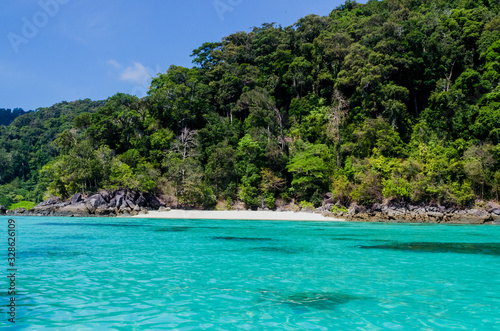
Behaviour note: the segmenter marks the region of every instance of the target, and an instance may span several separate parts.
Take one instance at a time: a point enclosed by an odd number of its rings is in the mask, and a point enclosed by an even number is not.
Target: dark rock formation
[[[399,203],[390,202],[386,204],[375,204],[371,207],[351,205],[346,213],[341,212],[331,213],[324,211],[327,215],[331,216],[344,218],[350,221],[365,222],[385,222],[408,223],[438,223],[461,224],[498,224],[500,221],[500,215],[496,214],[498,209],[493,203],[487,204],[485,210],[479,209],[474,209],[460,210],[453,208],[447,208],[443,206],[417,206]]]
[[[492,202],[488,202],[485,207],[486,212],[500,216],[500,205],[496,203]]]
[[[6,211],[6,215],[22,215],[26,214],[27,210],[24,208],[17,208],[13,210],[8,210]]]
[[[70,204],[73,205],[78,203],[82,201],[83,200],[82,198],[82,194],[78,193],[77,193],[71,197],[70,200]]]
[[[75,194],[67,201],[62,201],[58,198],[51,198],[39,204],[32,209],[28,211],[24,209],[17,209],[13,211],[7,211],[9,215],[57,216],[121,216],[136,215],[140,213],[145,213],[149,210],[157,210],[164,205],[154,195],[133,191],[126,189],[111,191],[103,191],[88,197],[86,197],[79,193]]]
[[[7,211],[6,207],[2,205],[0,205],[0,215],[6,215],[6,211]]]

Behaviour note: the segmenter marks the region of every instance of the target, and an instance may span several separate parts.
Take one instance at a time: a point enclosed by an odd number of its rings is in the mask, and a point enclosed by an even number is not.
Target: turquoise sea
[[[70,330],[155,330],[429,330],[500,330],[500,226],[470,226],[324,222],[131,219],[109,218],[64,218],[16,217],[16,324],[8,322],[8,278],[2,277],[0,327],[33,330],[53,329]],[[0,242],[2,275],[7,274],[7,217],[0,217]]]

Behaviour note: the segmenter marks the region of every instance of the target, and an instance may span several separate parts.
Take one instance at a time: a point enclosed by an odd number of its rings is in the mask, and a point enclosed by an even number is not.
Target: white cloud
[[[114,59],[109,59],[106,63],[110,69],[109,74],[121,81],[132,83],[134,86],[130,93],[139,97],[142,97],[146,95],[150,84],[155,72],[154,69],[148,68],[138,62],[134,62],[132,66],[125,67],[120,63]],[[156,67],[156,72],[160,74],[161,69],[158,64]]]
[[[108,64],[109,65],[115,68],[116,69],[121,69],[122,67],[122,65],[115,60],[113,59],[107,62]]]
[[[120,80],[125,81],[129,81],[137,84],[142,85],[147,81],[151,79],[151,76],[147,69],[141,64],[137,62],[134,62],[134,65],[126,68],[121,72],[120,76]]]

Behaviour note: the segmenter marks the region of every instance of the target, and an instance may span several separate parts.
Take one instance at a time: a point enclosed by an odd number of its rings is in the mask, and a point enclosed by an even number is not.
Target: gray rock
[[[485,207],[485,209],[488,213],[492,213],[497,210],[500,210],[500,205],[494,202],[488,202]]]
[[[147,203],[147,207],[149,207],[155,210],[158,210],[162,205],[162,203],[154,196],[148,193],[144,193],[143,195],[146,199]]]
[[[486,220],[485,218],[479,217],[473,215],[453,214],[449,219],[449,223],[458,224],[484,224]]]
[[[111,198],[112,199],[111,195],[109,191],[100,191],[99,193],[103,198],[106,202],[106,203],[110,203]]]
[[[425,215],[426,213],[425,209],[423,208],[419,208],[415,210],[415,213],[419,215]]]
[[[0,215],[6,215],[6,211],[7,211],[6,207],[2,205],[0,205]]]
[[[147,201],[145,197],[141,195],[136,199],[135,203],[141,207],[144,207],[145,206]]]
[[[166,212],[171,211],[171,208],[169,207],[161,207],[157,210],[160,212]]]
[[[89,214],[89,211],[85,204],[86,203],[79,203],[75,204],[71,204],[61,209],[60,210],[59,212],[63,214],[78,214],[85,215]]]
[[[130,208],[127,203],[125,199],[123,199],[121,205],[120,204],[119,209],[123,209],[122,210],[127,208],[131,209]]]
[[[427,215],[431,217],[439,218],[443,218],[445,216],[444,213],[438,212],[428,212]]]
[[[17,208],[13,210],[7,210],[6,213],[8,215],[21,215],[25,213],[26,213],[27,210],[24,208]]]
[[[324,211],[325,211],[329,212],[334,206],[334,204],[328,203],[329,204],[325,204],[322,209]]]
[[[134,191],[133,191],[126,193],[126,199],[132,201],[136,201],[139,196],[139,193]]]
[[[134,201],[129,198],[129,196],[127,196],[125,200],[126,203],[128,207],[131,207],[129,208],[133,209],[137,206],[134,202]]]
[[[110,203],[112,207],[120,208],[124,202],[124,196],[120,195],[116,195],[118,196],[115,196],[114,201],[115,199],[115,204]]]
[[[35,207],[35,208],[39,207],[43,207],[46,206],[59,204],[61,202],[59,198],[57,197],[52,197],[42,202],[36,206]]]
[[[103,206],[107,206],[107,203],[104,198],[101,194],[96,194],[86,199],[85,204],[87,208],[91,213],[95,213],[96,209],[97,209]]]
[[[70,199],[70,204],[76,204],[82,201],[83,200],[82,198],[82,194],[78,193],[74,194]]]
[[[115,212],[114,208],[113,208],[100,207],[96,209],[94,213],[95,213],[96,216],[109,216],[115,214]]]
[[[329,205],[327,204],[332,204],[334,203],[333,196],[331,192],[327,192],[329,193],[325,193],[322,198],[322,206]]]

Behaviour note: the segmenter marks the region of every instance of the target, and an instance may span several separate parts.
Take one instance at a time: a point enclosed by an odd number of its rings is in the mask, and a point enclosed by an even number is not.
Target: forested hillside
[[[127,187],[160,195],[168,202],[212,208],[219,200],[230,206],[239,199],[248,207],[273,207],[290,201],[319,204],[323,193],[333,192],[334,200],[345,206],[353,202],[368,205],[390,199],[416,203],[436,203],[465,207],[472,206],[478,200],[498,200],[500,181],[500,3],[496,0],[473,1],[469,0],[443,1],[385,0],[358,4],[351,0],[332,11],[328,17],[307,16],[288,28],[265,23],[249,32],[237,32],[218,42],[208,42],[192,52],[194,68],[171,66],[167,72],[153,79],[147,97],[141,99],[125,94],[112,95],[101,108],[87,100],[62,118],[44,119],[41,111],[21,116],[8,127],[0,127],[1,146],[0,161],[2,165],[0,184],[15,181],[30,183],[25,197],[39,199],[41,191],[66,198],[75,193]],[[68,104],[53,106],[62,111]]]
[[[15,118],[10,126],[0,126],[0,205],[8,206],[25,200],[39,202],[43,197],[46,187],[39,185],[39,172],[43,166],[59,154],[57,147],[53,142],[64,130],[72,128],[74,118],[83,113],[93,113],[103,102],[95,102],[87,99],[73,102],[63,102],[47,108],[42,108],[35,112],[28,112]]]
[[[21,115],[28,113],[22,109],[18,108],[16,108],[12,110],[10,109],[0,108],[0,126],[3,125],[7,126],[14,121],[14,119]]]

